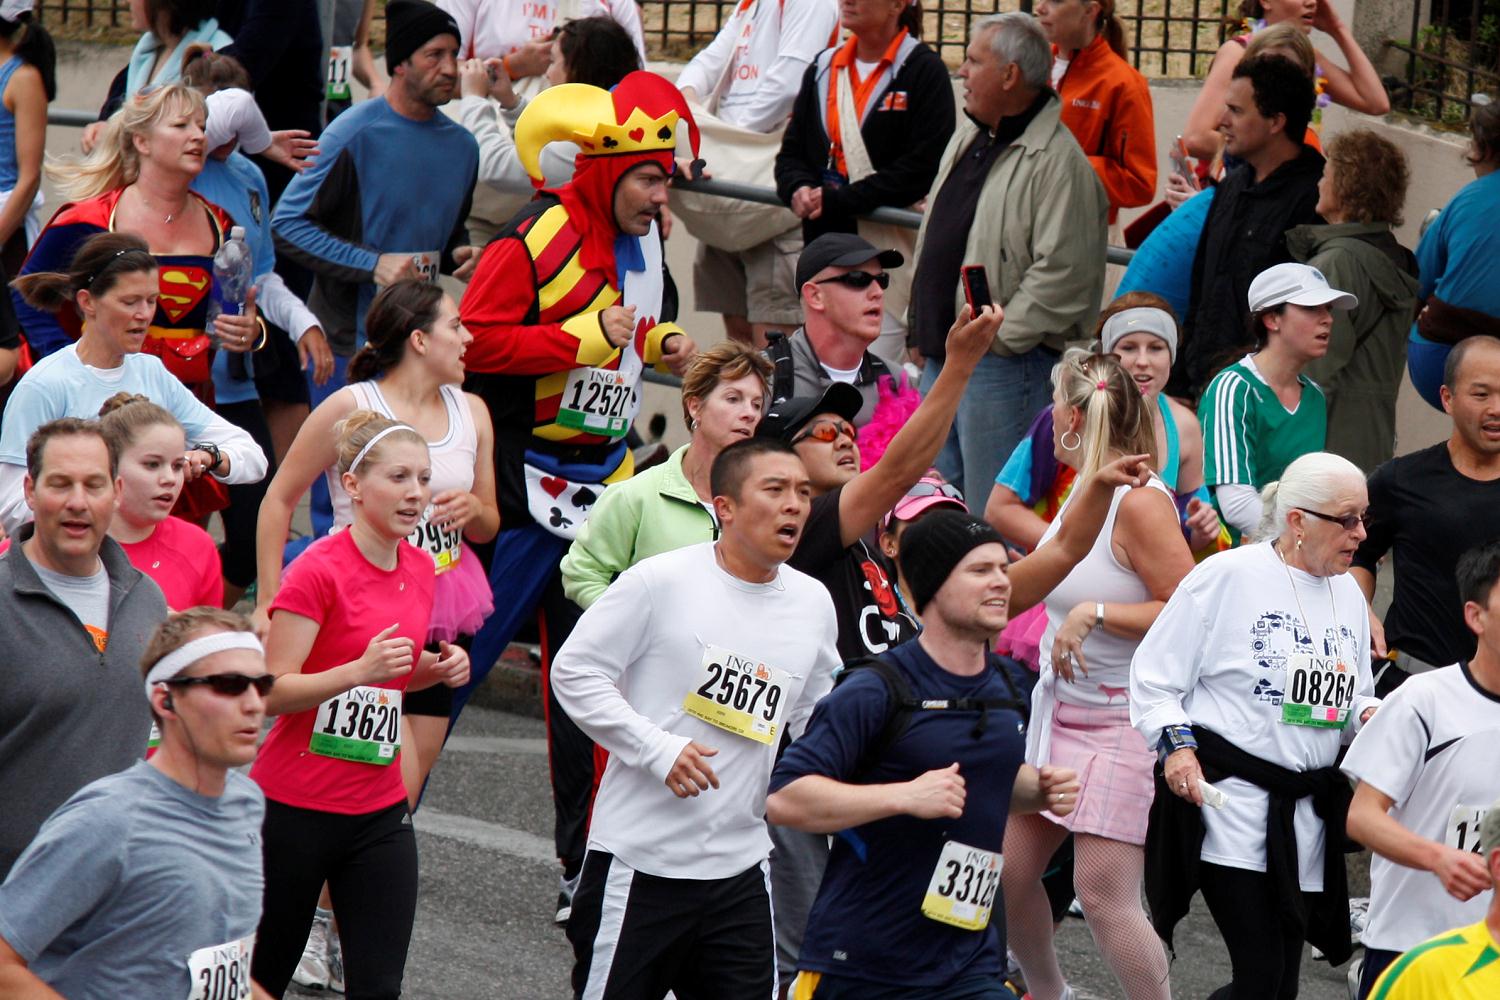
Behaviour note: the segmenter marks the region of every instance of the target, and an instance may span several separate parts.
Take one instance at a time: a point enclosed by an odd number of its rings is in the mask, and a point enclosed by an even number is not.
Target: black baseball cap
[[[904,256],[894,249],[881,250],[857,235],[845,233],[825,233],[806,245],[800,255],[796,270],[796,286],[798,290],[822,270],[829,267],[856,267],[872,260],[877,260],[886,270],[904,265]]]
[[[865,401],[859,390],[849,383],[833,382],[818,396],[790,397],[773,403],[758,425],[755,436],[780,439],[789,443],[809,421],[820,414],[833,413],[853,424]]]

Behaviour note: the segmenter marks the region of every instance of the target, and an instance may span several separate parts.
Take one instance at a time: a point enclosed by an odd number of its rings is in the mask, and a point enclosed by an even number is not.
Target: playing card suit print
[[[628,134],[631,140],[638,143],[644,138],[644,129],[638,126],[637,128],[630,130]]]
[[[544,491],[554,499],[558,499],[567,488],[569,484],[564,480],[557,477],[548,476],[541,478],[540,483]]]
[[[574,506],[581,510],[587,510],[597,500],[597,496],[592,490],[587,487],[579,487],[574,493],[571,498]]]
[[[559,508],[553,507],[551,511],[550,523],[552,527],[571,527],[573,522],[569,519],[563,516],[562,512]]]

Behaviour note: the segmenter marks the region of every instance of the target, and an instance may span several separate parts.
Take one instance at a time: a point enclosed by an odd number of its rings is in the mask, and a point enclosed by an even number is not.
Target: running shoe
[[[328,957],[329,939],[333,937],[331,924],[332,912],[318,907],[315,914],[304,952],[292,976],[293,982],[307,989],[321,990],[330,989],[330,973]]]
[[[1072,917],[1082,919],[1086,917],[1080,900],[1076,896],[1066,909],[1066,915]]]
[[[1362,935],[1368,923],[1370,899],[1366,897],[1351,897],[1349,902],[1350,914],[1350,927],[1352,940],[1357,945],[1362,945]]]
[[[571,915],[573,898],[578,886],[581,874],[581,870],[570,878],[565,875],[559,877],[559,885],[560,889],[557,902],[557,908],[554,920],[555,924],[562,926],[566,925]]]
[[[345,992],[344,969],[340,936],[336,927],[331,927],[326,937],[327,943],[327,965],[329,972],[329,991],[341,994]]]

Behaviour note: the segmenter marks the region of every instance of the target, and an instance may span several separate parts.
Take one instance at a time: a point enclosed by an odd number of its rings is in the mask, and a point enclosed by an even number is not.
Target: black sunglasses
[[[836,283],[845,285],[856,290],[866,289],[872,282],[876,283],[883,289],[887,289],[890,282],[890,275],[885,271],[874,273],[860,270],[856,270],[814,282],[816,284]]]
[[[223,673],[198,677],[180,677],[167,680],[165,684],[183,686],[208,685],[215,694],[232,697],[242,695],[249,687],[254,686],[258,694],[264,697],[270,692],[276,679],[275,675],[268,673],[253,677],[235,673]]]
[[[1344,531],[1352,531],[1361,524],[1368,526],[1370,518],[1369,512],[1365,511],[1358,514],[1339,516],[1333,516],[1309,509],[1298,507],[1297,510],[1325,521],[1339,525]]]

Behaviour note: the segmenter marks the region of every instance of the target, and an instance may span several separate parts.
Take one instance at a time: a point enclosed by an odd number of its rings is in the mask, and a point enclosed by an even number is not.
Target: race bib
[[[250,969],[256,935],[252,934],[243,939],[196,950],[188,958],[191,986],[187,1000],[247,1000],[250,996]]]
[[[433,508],[430,504],[423,514],[422,519],[407,539],[409,543],[426,552],[433,558],[436,574],[440,575],[457,566],[462,554],[462,529],[457,527],[442,527],[430,522]]]
[[[435,283],[439,278],[441,259],[441,251],[420,251],[411,253],[399,252],[411,258],[415,269],[414,278],[429,283]]]
[[[1282,706],[1281,722],[1285,724],[1324,728],[1342,729],[1347,723],[1354,696],[1356,671],[1337,657],[1297,653],[1288,658],[1288,683]]]
[[[924,916],[942,923],[972,931],[984,930],[989,922],[1004,860],[1001,854],[950,841],[945,843],[923,900],[921,911]]]
[[[1445,838],[1447,846],[1463,851],[1470,851],[1477,854],[1482,854],[1480,842],[1480,827],[1488,810],[1488,806],[1478,806],[1459,804],[1454,807],[1448,819]]]
[[[683,708],[689,714],[721,729],[769,745],[774,744],[780,736],[787,703],[790,699],[788,692],[792,675],[761,662],[738,655],[719,647],[708,646],[703,655],[695,689],[684,698]]]
[[[617,438],[626,434],[639,407],[639,399],[632,381],[624,372],[583,366],[569,371],[556,423],[571,429]]]
[[[329,50],[326,90],[326,99],[332,101],[347,101],[351,99],[350,76],[352,61],[352,46],[333,46]]]
[[[160,746],[162,736],[159,725],[153,720],[148,737],[148,751],[155,749]]]
[[[366,686],[358,686],[320,704],[309,743],[310,752],[324,756],[378,765],[389,765],[399,752],[402,693],[394,689]]]

